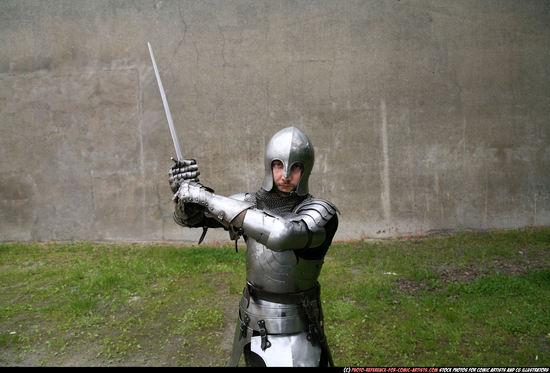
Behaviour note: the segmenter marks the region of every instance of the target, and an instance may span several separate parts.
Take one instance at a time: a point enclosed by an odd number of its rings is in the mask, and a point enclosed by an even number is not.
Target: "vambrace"
[[[242,222],[243,212],[253,206],[253,203],[222,196],[215,194],[200,184],[195,182],[183,182],[173,199],[179,199],[179,203],[188,204],[195,204],[203,208],[206,216],[214,219],[221,223],[226,228],[231,225],[240,228]]]
[[[300,215],[295,215],[290,218],[286,218],[270,215],[259,210],[253,209],[249,209],[244,217],[242,228],[245,235],[250,237],[274,251],[280,251],[313,247],[320,245],[325,239],[325,231],[322,227],[318,227],[314,230],[309,229],[308,225],[304,221]]]
[[[212,194],[212,198],[205,204],[208,214],[226,227],[233,226],[237,228],[241,228],[243,215],[241,213],[245,212],[254,205],[250,202],[242,201],[214,194]]]

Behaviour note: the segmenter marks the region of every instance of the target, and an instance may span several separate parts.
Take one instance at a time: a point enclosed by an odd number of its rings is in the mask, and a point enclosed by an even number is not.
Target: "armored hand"
[[[175,164],[170,168],[169,173],[169,181],[170,187],[173,193],[177,192],[182,182],[186,180],[198,182],[198,177],[200,174],[198,167],[195,160],[191,159],[189,160],[175,161]]]
[[[185,180],[181,184],[177,192],[174,196],[174,200],[178,200],[181,203],[194,203],[205,207],[207,214],[227,227],[231,226],[235,228],[241,228],[246,210],[253,206],[253,203],[242,201],[214,194],[213,191],[196,182]]]

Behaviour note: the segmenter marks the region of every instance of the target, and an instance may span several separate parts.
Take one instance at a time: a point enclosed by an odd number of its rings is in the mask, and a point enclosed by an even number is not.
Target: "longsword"
[[[170,131],[175,149],[178,162],[184,160],[178,139],[173,122],[170,110],[168,104],[163,86],[158,69],[154,56],[152,48],[150,43],[148,41],[148,46],[155,74],[163,104],[169,126]]]
[[[163,104],[169,126],[170,131],[172,138],[178,161],[183,161],[184,159],[181,150],[171,114],[168,104],[163,86],[158,69],[154,56],[152,48],[150,43],[148,41],[148,46],[150,55],[159,89]],[[208,227],[203,227],[203,231],[198,243],[200,245],[204,239],[208,229]]]

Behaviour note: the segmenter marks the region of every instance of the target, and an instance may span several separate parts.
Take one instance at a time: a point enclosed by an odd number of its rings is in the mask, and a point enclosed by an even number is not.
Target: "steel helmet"
[[[304,132],[295,127],[291,126],[283,129],[274,134],[267,144],[264,155],[265,175],[262,188],[267,191],[271,191],[273,187],[272,161],[277,160],[282,162],[284,166],[284,176],[289,177],[292,166],[300,162],[303,166],[302,175],[295,191],[300,197],[309,193],[308,182],[314,163],[314,151],[312,143]]]

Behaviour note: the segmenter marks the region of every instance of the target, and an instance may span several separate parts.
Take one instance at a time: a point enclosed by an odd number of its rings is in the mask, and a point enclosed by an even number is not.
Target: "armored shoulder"
[[[312,197],[305,200],[296,207],[295,212],[301,220],[303,220],[311,231],[315,231],[323,227],[332,219],[335,214],[339,212],[337,208],[331,203],[322,199]]]

